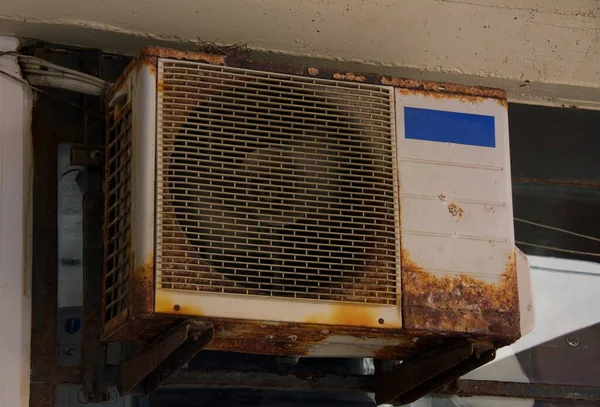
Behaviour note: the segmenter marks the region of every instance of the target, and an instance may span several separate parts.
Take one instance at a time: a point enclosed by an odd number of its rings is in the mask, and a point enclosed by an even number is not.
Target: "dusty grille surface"
[[[355,83],[347,83],[172,60],[160,60],[158,69],[157,218],[157,285],[169,289],[365,303],[395,304],[397,300],[397,211],[393,137],[393,112],[391,88]]]
[[[132,265],[131,248],[131,130],[132,123],[131,104],[121,107],[113,107],[109,115],[110,120],[107,141],[108,164],[106,171],[106,180],[107,184],[106,199],[105,234],[107,238],[105,248],[104,295],[103,301],[106,321],[111,319],[127,308],[128,280]]]

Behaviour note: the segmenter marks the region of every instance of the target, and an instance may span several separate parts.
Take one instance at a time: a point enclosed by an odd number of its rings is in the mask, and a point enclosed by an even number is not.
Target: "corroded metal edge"
[[[501,106],[507,106],[505,90],[483,87],[478,87],[438,82],[424,81],[376,74],[348,72],[344,70],[298,65],[269,61],[254,61],[247,58],[231,56],[210,54],[196,51],[184,51],[151,46],[142,48],[120,78],[116,81],[111,94],[118,88],[132,69],[140,64],[149,65],[156,71],[156,59],[164,58],[197,61],[211,64],[288,74],[334,80],[377,85],[391,86],[409,91],[423,91],[440,98],[446,97],[459,99],[464,102],[478,103],[484,98],[496,99]]]
[[[480,334],[504,337],[512,342],[520,336],[518,301],[518,288],[515,251],[508,255],[504,272],[497,283],[488,283],[466,275],[444,276],[436,276],[411,260],[410,255],[405,249],[401,255],[403,294],[403,309],[404,325],[407,330],[420,330]]]
[[[388,331],[370,328],[333,326],[298,323],[285,323],[200,317],[193,319],[212,323],[215,328],[215,338],[206,348],[210,350],[230,351],[254,354],[281,356],[310,356],[314,348],[334,344],[339,337],[357,338],[356,347],[357,356],[372,357],[378,359],[411,358],[425,351],[468,340],[472,342],[477,349],[501,346],[506,343],[506,339],[487,335],[473,335],[449,332],[443,335],[433,331],[407,331],[403,329]],[[122,325],[109,340],[114,341],[148,343],[153,341],[165,331],[170,329],[190,317],[159,314],[151,314],[131,320]],[[385,341],[385,345],[368,344],[368,339]]]

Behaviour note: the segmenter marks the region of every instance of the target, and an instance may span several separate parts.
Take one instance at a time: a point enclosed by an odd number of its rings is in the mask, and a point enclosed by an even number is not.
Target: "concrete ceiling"
[[[205,0],[54,0],[0,0],[0,33],[12,33],[21,36],[132,53],[143,44],[160,43],[180,47],[192,47],[198,39],[228,44],[247,43],[252,49],[263,52],[272,51],[290,56],[335,60],[337,66],[413,77],[501,87],[507,89],[512,100],[600,108],[600,0],[346,0],[235,0],[227,1]]]

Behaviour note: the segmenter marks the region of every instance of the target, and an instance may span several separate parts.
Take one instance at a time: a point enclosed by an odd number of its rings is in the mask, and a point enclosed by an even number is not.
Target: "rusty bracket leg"
[[[138,384],[141,388],[141,394],[146,395],[153,393],[158,387],[201,351],[214,337],[214,329],[211,323],[189,320],[182,323],[174,329],[163,335],[140,351],[137,355],[122,365],[118,380],[118,386],[120,395],[131,394]]]
[[[404,362],[378,377],[375,386],[375,396],[377,404],[384,404],[392,402],[396,405],[402,405],[411,403],[449,382],[495,358],[495,350],[489,350],[482,352],[475,352],[473,345],[469,343],[464,343],[455,347],[442,349],[428,353],[416,359]]]

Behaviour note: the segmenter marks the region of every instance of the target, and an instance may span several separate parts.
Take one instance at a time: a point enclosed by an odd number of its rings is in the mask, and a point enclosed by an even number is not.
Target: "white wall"
[[[22,407],[29,406],[31,313],[31,235],[31,207],[32,165],[31,122],[32,94],[21,83],[0,74],[0,362],[0,407]],[[0,70],[19,76],[20,72],[14,56],[5,55],[0,58]],[[0,51],[16,50],[18,44],[16,39],[0,37]]]
[[[274,51],[296,56],[352,61],[384,67],[386,72],[411,77],[507,88],[511,100],[600,107],[600,11],[597,0],[309,0],[302,1],[284,0],[202,0],[104,0],[100,1],[72,0],[3,0],[0,10],[0,32],[73,44],[133,52],[143,44],[164,41],[167,45],[191,48],[198,39],[228,43],[246,43],[255,50]],[[366,66],[362,70],[373,71],[378,69]],[[337,62],[342,69],[347,65]]]
[[[528,256],[531,267],[531,282],[536,322],[533,331],[524,336],[512,345],[498,350],[496,360],[466,375],[465,378],[479,380],[497,380],[523,382],[529,382],[529,378],[523,372],[515,355],[522,351],[542,344],[559,337],[565,337],[573,332],[600,323],[600,263],[534,256]]]

